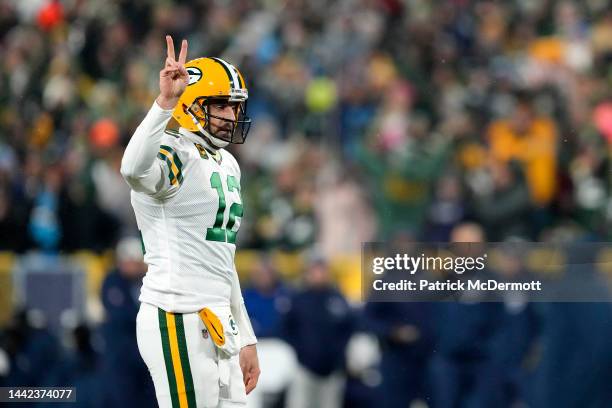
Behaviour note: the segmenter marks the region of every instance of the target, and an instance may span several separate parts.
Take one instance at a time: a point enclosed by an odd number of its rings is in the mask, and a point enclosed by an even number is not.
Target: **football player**
[[[260,373],[256,349],[256,339],[242,297],[234,262],[236,236],[243,213],[239,164],[225,148],[230,143],[244,143],[251,121],[246,115],[247,90],[244,79],[236,67],[220,58],[199,58],[186,62],[188,43],[184,40],[177,60],[172,37],[166,35],[167,57],[159,79],[160,94],[130,140],[121,162],[121,173],[132,189],[131,200],[143,241],[144,258],[148,266],[139,299],[141,303],[137,319],[137,339],[140,352],[152,376],[159,406],[163,408],[230,407],[245,406],[247,394],[255,388]],[[171,117],[179,124],[178,130],[166,130]]]

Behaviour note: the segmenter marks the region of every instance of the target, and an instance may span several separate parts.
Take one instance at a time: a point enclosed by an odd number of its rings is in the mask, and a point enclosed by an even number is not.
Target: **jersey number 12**
[[[225,216],[226,202],[225,195],[221,178],[218,172],[214,172],[210,177],[211,187],[217,191],[219,198],[219,205],[214,224],[212,228],[208,228],[206,234],[206,240],[221,242],[226,242],[235,244],[237,231],[232,231],[237,217],[243,217],[243,207],[241,203],[233,203],[229,208],[229,216],[225,228],[223,225]],[[240,186],[235,176],[227,175],[227,191],[231,192],[235,190],[240,194]]]

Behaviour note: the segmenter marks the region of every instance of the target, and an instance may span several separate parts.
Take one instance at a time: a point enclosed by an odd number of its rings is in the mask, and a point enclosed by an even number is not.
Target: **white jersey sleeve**
[[[232,287],[230,303],[232,313],[236,321],[240,335],[240,348],[244,347],[248,345],[252,345],[257,343],[257,339],[254,332],[242,295],[239,278],[237,272],[234,267],[232,278]],[[226,151],[226,155],[229,160],[237,178],[240,184],[240,168],[235,158],[230,153]]]
[[[172,114],[172,110],[164,110],[155,102],[131,138],[125,150],[121,164],[121,174],[129,185],[134,191],[144,193],[158,197],[166,195],[180,186],[182,180],[179,180],[180,172],[176,171],[177,164],[180,160],[172,148],[166,142],[165,129]]]
[[[234,269],[232,281],[232,289],[230,303],[231,307],[231,311],[236,321],[240,337],[240,348],[257,343],[257,340],[248,315],[241,292],[240,283],[236,270]]]

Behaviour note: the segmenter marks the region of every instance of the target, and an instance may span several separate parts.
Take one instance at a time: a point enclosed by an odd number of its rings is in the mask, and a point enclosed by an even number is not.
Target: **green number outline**
[[[235,244],[236,240],[237,231],[232,230],[235,225],[236,217],[243,217],[243,208],[242,204],[236,202],[231,205],[228,220],[226,227],[227,233],[227,242]],[[227,180],[228,191],[231,192],[236,190],[240,197],[240,187],[239,183],[235,177],[231,175],[228,175]]]
[[[213,172],[210,179],[211,187],[216,190],[219,197],[219,204],[215,219],[215,222],[212,228],[207,228],[206,240],[221,242],[226,242],[235,244],[237,231],[232,231],[237,217],[243,217],[243,207],[241,203],[233,203],[229,209],[229,215],[227,225],[223,228],[224,215],[226,207],[226,201],[221,178],[218,172]],[[240,198],[240,186],[236,177],[228,174],[226,183],[228,192],[237,191]]]

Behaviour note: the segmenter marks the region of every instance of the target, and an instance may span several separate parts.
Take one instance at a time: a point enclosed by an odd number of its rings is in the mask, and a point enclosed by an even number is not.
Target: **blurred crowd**
[[[241,165],[245,215],[238,238],[238,248],[260,251],[262,267],[252,274],[253,288],[244,293],[261,337],[282,337],[296,351],[302,382],[332,401],[344,386],[346,407],[373,406],[381,395],[404,396],[386,406],[397,406],[415,398],[437,406],[501,406],[523,400],[534,406],[608,406],[612,400],[598,392],[597,379],[611,379],[609,353],[602,346],[611,325],[609,306],[599,304],[530,306],[511,313],[501,305],[399,305],[369,304],[355,310],[336,290],[307,292],[326,278],[324,272],[304,273],[304,282],[288,285],[273,278],[264,256],[269,250],[302,251],[317,245],[322,260],[359,252],[363,241],[409,239],[446,242],[464,221],[478,224],[489,241],[610,241],[612,235],[612,5],[606,0],[427,1],[423,0],[254,1],[0,0],[0,185],[0,251],[23,253],[34,250],[50,255],[84,249],[101,253],[114,248],[120,239],[138,234],[127,186],[118,172],[124,146],[158,94],[158,74],[165,58],[164,34],[189,39],[189,57],[220,55],[240,68],[249,88],[248,112],[255,122],[245,144],[231,147]],[[132,340],[139,272],[115,273],[107,275],[102,295],[108,322],[96,329],[76,325],[68,347],[78,357],[60,358],[58,340],[33,326],[27,313],[17,314],[3,332],[1,347],[11,360],[29,346],[38,365],[28,361],[26,367],[44,367],[52,357],[61,362],[53,372],[62,383],[89,382],[93,393],[100,371],[114,374],[122,362],[137,373],[143,368]],[[378,338],[382,352],[377,371],[368,366],[344,380],[334,376],[345,362],[338,360],[352,332],[368,332]],[[338,333],[337,345],[328,347],[309,339],[322,328]],[[152,396],[140,374],[112,379]],[[95,336],[118,341],[101,361]],[[21,385],[55,380],[11,377]],[[521,366],[540,360],[531,378]],[[312,318],[311,308],[323,305],[320,320]],[[298,390],[287,395],[289,401],[304,399]],[[316,375],[335,385],[324,389]],[[585,405],[571,399],[595,396]],[[539,337],[540,351],[528,348]]]
[[[254,2],[239,1],[181,2],[116,1],[112,2],[35,0],[2,2],[0,6],[0,45],[4,57],[0,69],[0,124],[2,131],[0,158],[0,248],[22,251],[35,248],[51,252],[111,248],[119,237],[136,233],[128,189],[117,171],[124,146],[156,96],[158,75],[164,56],[163,34],[189,39],[189,56],[221,55],[242,69],[250,92],[249,111],[255,122],[247,143],[234,149],[242,166],[246,215],[240,235],[240,247],[300,249],[319,242],[327,255],[357,251],[361,242],[408,232],[422,239],[445,241],[452,226],[465,219],[476,220],[486,227],[490,240],[500,241],[510,236],[544,241],[557,232],[603,240],[610,238],[612,216],[610,154],[612,139],[612,99],[609,64],[612,53],[612,13],[607,1],[518,1],[514,2],[458,1],[441,2],[377,0]]]

